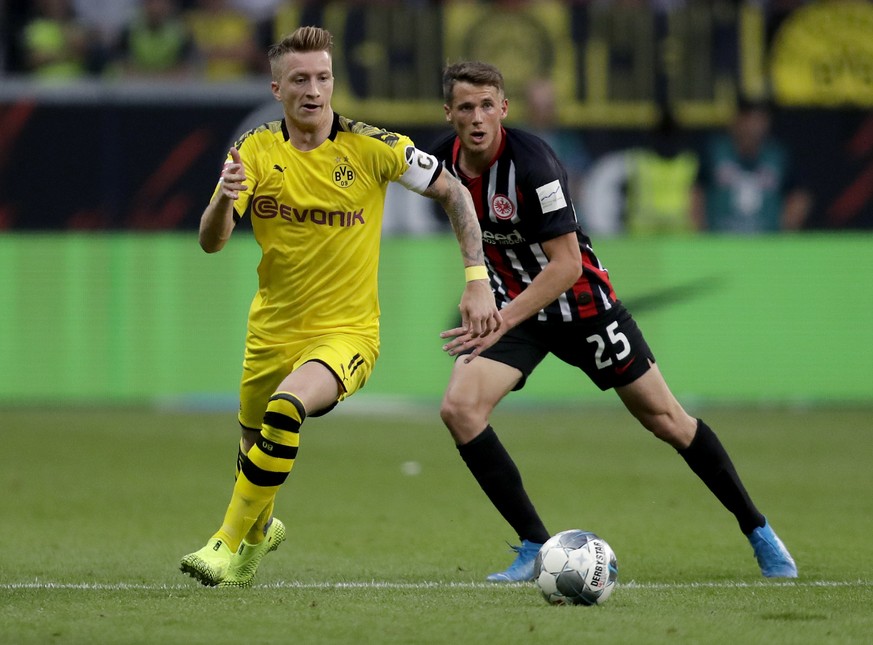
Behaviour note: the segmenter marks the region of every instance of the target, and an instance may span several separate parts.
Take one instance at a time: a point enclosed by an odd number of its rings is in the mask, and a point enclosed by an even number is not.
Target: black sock
[[[517,533],[520,539],[543,544],[550,536],[538,515],[523,486],[521,477],[517,467],[489,424],[482,433],[466,444],[458,446],[458,451],[473,475],[494,506]]]
[[[748,535],[756,528],[765,525],[765,519],[752,502],[738,475],[730,458],[716,435],[702,420],[698,419],[697,431],[690,445],[686,448],[678,451],[692,470],[706,485],[717,498],[736,518],[743,533]]]

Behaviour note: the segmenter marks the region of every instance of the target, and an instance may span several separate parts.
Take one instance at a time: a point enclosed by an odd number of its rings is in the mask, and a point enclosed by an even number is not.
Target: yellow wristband
[[[466,283],[475,280],[488,280],[489,278],[487,268],[483,265],[478,265],[476,266],[470,266],[465,268],[465,275]]]

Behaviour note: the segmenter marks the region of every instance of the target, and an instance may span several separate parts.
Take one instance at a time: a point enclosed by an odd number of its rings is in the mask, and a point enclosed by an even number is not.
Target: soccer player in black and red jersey
[[[463,62],[447,67],[443,74],[444,111],[455,132],[437,144],[433,152],[447,170],[460,179],[472,195],[480,223],[487,267],[502,319],[498,332],[476,338],[462,326],[443,333],[445,351],[457,358],[442,402],[440,414],[456,443],[461,456],[487,496],[521,539],[514,562],[504,571],[487,576],[491,582],[513,582],[533,579],[533,563],[540,546],[550,535],[524,489],[520,472],[489,423],[490,413],[509,392],[520,389],[536,366],[550,353],[581,370],[602,390],[614,389],[630,413],[648,430],[674,448],[735,519],[749,540],[764,577],[797,577],[797,569],[789,552],[751,500],[721,442],[706,423],[689,415],[670,391],[638,326],[616,295],[608,273],[595,254],[588,236],[579,227],[567,185],[567,174],[549,146],[532,134],[502,126],[508,110],[502,75],[496,67],[482,62]]]

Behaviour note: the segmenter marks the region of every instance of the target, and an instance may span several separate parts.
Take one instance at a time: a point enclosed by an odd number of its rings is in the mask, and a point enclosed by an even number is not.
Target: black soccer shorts
[[[513,389],[520,390],[530,375],[547,354],[551,353],[567,364],[580,368],[603,391],[631,383],[648,371],[654,356],[632,316],[619,301],[608,311],[595,317],[580,321],[557,323],[539,322],[533,317],[509,331],[496,343],[482,352],[481,356],[515,367],[522,372],[522,378]]]

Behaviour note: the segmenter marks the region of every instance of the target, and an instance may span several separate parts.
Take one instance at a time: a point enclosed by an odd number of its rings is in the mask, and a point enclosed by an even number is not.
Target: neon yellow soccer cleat
[[[182,558],[180,565],[180,570],[206,586],[217,586],[227,574],[234,554],[222,540],[212,537],[205,546],[196,552],[187,555]]]
[[[266,554],[276,550],[281,543],[286,539],[286,531],[283,523],[274,516],[267,527],[265,539],[257,544],[250,544],[245,541],[242,542],[239,549],[232,559],[228,571],[218,586],[224,588],[229,587],[246,588],[251,586],[260,563]]]

